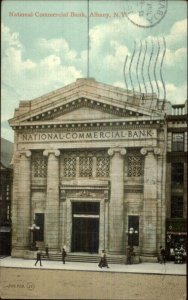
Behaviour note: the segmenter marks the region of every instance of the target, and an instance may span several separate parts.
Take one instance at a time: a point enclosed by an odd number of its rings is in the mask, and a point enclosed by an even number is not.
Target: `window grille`
[[[109,177],[110,165],[110,159],[107,157],[97,157],[96,160],[96,176],[99,177]]]
[[[33,169],[34,177],[46,177],[47,175],[47,162],[46,158],[45,158],[41,156],[42,157],[34,157],[33,160]]]
[[[68,157],[64,158],[64,176],[67,177],[76,177],[76,157]]]
[[[93,161],[92,157],[79,157],[79,176],[82,177],[92,177]]]
[[[135,155],[129,155],[128,158],[128,177],[139,177],[143,175],[142,158],[141,156]]]

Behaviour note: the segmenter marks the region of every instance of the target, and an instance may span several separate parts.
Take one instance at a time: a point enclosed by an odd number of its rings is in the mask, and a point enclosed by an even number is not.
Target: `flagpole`
[[[89,49],[90,45],[89,36],[89,0],[87,0],[87,78],[89,78]]]

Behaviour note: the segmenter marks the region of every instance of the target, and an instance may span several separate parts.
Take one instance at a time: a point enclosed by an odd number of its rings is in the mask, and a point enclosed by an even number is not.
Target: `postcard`
[[[185,288],[186,234],[186,179],[187,127],[186,123],[187,105],[187,1],[155,0],[27,0],[2,0],[1,5],[1,69],[1,131],[2,137],[1,166],[4,182],[0,197],[2,210],[0,227],[1,299],[129,299],[184,299],[186,294]]]

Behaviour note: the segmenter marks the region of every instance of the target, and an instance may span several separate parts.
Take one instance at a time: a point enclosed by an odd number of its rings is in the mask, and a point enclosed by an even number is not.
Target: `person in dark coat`
[[[62,261],[64,265],[65,263],[65,259],[67,254],[65,248],[66,247],[63,247],[62,252]]]
[[[46,244],[45,249],[46,256],[49,258],[49,249],[48,244]]]
[[[105,267],[109,268],[107,260],[107,258],[105,250],[102,250],[100,261],[98,265],[100,268]]]
[[[133,262],[133,256],[135,255],[134,250],[135,249],[131,246],[130,245],[127,249],[127,264],[132,264]]]
[[[41,257],[41,252],[39,249],[37,252],[37,259],[35,263],[35,267],[39,261],[40,262],[40,266],[42,266]]]
[[[160,247],[160,263],[165,263],[166,261],[166,253],[165,249],[161,246]]]

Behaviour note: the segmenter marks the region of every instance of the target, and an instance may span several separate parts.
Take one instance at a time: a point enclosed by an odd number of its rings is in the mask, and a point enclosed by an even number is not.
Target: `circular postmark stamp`
[[[126,14],[129,20],[134,24],[140,27],[146,27],[144,28],[152,27],[159,23],[164,17],[167,11],[168,1],[169,0],[126,0],[125,2],[126,10]]]

